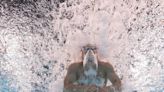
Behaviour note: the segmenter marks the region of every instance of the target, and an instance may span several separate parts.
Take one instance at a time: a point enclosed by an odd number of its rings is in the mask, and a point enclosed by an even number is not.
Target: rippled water
[[[78,62],[81,60],[80,55],[80,48],[88,43],[95,44],[98,48],[99,59],[103,61],[111,63],[122,81],[123,85],[123,92],[164,92],[164,40],[164,4],[163,0],[1,0],[0,3],[0,92],[62,92],[63,85],[63,81],[69,65],[74,62]]]

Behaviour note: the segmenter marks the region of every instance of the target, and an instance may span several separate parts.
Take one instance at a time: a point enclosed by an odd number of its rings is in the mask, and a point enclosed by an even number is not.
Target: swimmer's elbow
[[[121,87],[121,83],[122,84],[120,79],[119,81],[118,79],[117,84],[120,88]]]
[[[112,85],[114,86],[117,91],[118,89],[118,92],[121,92],[122,86],[121,80],[116,80],[118,81],[114,83],[116,84]]]
[[[65,79],[64,82],[64,87],[65,89],[69,89],[72,88],[73,84],[70,82],[68,82],[70,81]]]
[[[64,84],[64,89],[68,89],[67,90],[69,89],[73,89],[74,88],[72,84]]]

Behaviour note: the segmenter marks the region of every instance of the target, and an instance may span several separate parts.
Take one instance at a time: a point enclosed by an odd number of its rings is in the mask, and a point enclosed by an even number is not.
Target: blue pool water
[[[17,87],[12,87],[9,85],[10,81],[10,79],[9,79],[5,76],[4,75],[0,75],[0,92],[17,92],[19,91],[15,88]]]

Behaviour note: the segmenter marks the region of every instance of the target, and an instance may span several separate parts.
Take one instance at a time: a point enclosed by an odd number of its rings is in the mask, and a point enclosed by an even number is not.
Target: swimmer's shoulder
[[[71,70],[76,71],[82,68],[83,64],[82,62],[77,62],[70,64],[68,70]]]
[[[107,70],[113,70],[113,66],[108,62],[100,61],[98,62],[100,69]]]

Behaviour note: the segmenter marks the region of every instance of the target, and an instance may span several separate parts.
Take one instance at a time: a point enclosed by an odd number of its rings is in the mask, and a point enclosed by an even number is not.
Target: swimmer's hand
[[[99,92],[115,92],[115,88],[111,86],[109,86],[105,87],[99,88]]]
[[[98,87],[94,85],[90,85],[86,86],[86,87],[84,92],[98,92]]]

